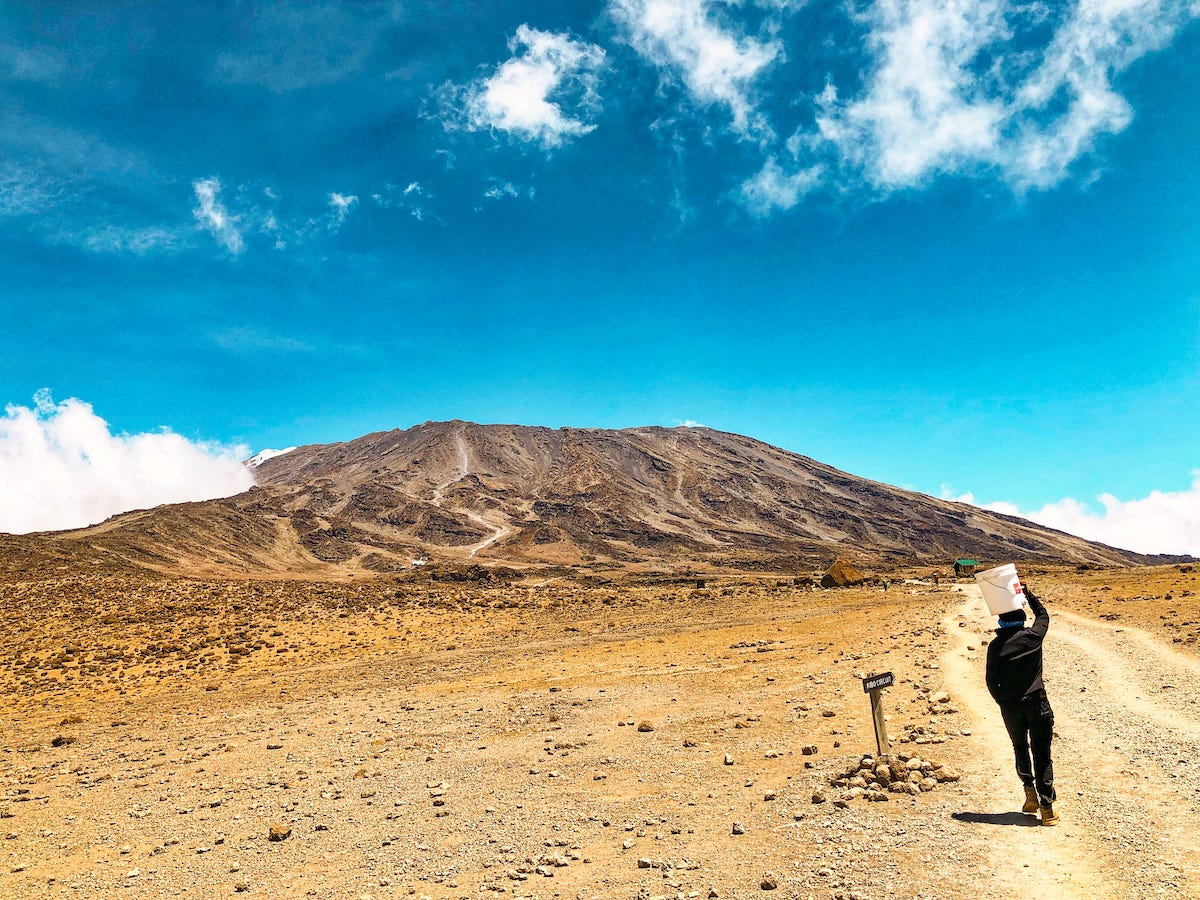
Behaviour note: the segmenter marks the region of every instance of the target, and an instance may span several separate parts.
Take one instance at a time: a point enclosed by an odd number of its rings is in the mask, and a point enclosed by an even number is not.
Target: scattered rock
[[[268,835],[269,840],[275,842],[282,841],[288,838],[292,832],[292,827],[284,823],[275,822],[269,826]]]

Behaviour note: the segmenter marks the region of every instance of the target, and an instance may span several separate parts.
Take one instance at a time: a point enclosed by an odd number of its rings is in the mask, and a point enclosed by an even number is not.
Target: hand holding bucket
[[[998,616],[1006,612],[1023,609],[1027,603],[1015,565],[1010,563],[978,573],[974,576],[991,614]]]

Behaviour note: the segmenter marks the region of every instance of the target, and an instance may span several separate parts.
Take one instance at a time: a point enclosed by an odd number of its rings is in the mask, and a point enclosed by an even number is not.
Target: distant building
[[[954,566],[955,575],[959,577],[973,575],[979,563],[974,558],[960,558],[955,561]]]

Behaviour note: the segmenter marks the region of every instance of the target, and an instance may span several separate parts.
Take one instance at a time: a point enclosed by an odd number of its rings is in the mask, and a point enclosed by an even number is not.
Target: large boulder
[[[866,580],[864,575],[844,560],[837,559],[821,578],[821,586],[826,588],[855,586],[861,584]]]

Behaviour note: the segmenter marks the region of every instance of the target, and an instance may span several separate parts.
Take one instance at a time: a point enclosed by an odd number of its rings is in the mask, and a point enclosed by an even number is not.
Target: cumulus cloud
[[[19,533],[80,527],[95,523],[119,512],[165,504],[229,496],[250,488],[254,482],[249,469],[240,461],[248,454],[247,448],[192,442],[168,430],[134,435],[112,433],[107,423],[87,403],[74,398],[56,404],[46,390],[37,394],[33,407],[8,405],[0,422],[0,531]]]
[[[208,231],[219,244],[232,254],[239,255],[246,247],[239,225],[239,218],[230,214],[220,199],[221,184],[218,178],[207,178],[192,183],[197,204],[193,211],[193,215],[201,227]]]
[[[1191,489],[1172,492],[1154,490],[1143,499],[1121,500],[1108,492],[1098,496],[1099,510],[1073,498],[1062,499],[1035,510],[1021,510],[1017,505],[1003,501],[979,504],[972,493],[955,496],[945,487],[942,492],[943,498],[971,504],[987,510],[1021,517],[1042,525],[1112,546],[1149,554],[1188,554],[1200,556],[1200,469],[1194,473]]]
[[[571,38],[568,34],[545,32],[522,24],[508,43],[512,57],[497,67],[494,72],[462,87],[450,85],[443,89],[443,102],[451,108],[443,123],[449,128],[502,131],[516,138],[550,149],[594,130],[596,126],[591,120],[599,108],[598,83],[607,56],[601,47]]]
[[[717,9],[724,4],[709,0],[611,0],[609,12],[636,53],[663,72],[680,80],[694,101],[704,106],[724,106],[731,116],[733,129],[744,137],[769,138],[772,130],[765,116],[757,109],[754,94],[755,82],[766,68],[783,56],[782,44],[776,39],[760,40],[739,31],[733,23],[719,21]]]
[[[918,186],[940,173],[971,174],[979,170],[997,172],[1019,190],[1051,187],[1065,179],[1074,163],[1092,150],[1100,135],[1121,132],[1133,118],[1129,103],[1114,90],[1113,78],[1143,56],[1166,45],[1186,21],[1200,14],[1200,6],[1180,0],[1078,0],[1056,20],[1042,3],[1015,4],[998,0],[877,0],[862,14],[868,63],[860,93],[844,99],[832,83],[818,99],[816,140],[836,150],[845,166],[862,174],[874,187],[888,189]]]

